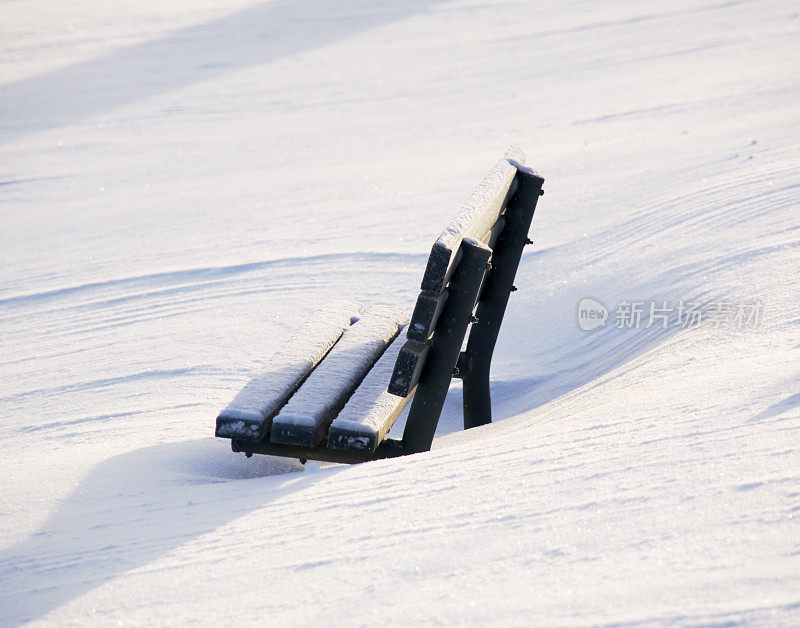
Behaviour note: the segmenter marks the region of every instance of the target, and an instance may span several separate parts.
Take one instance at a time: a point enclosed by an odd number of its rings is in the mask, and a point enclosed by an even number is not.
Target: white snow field
[[[401,625],[800,625],[800,7],[786,0],[644,2],[433,0],[220,0],[140,2],[5,0],[0,37],[0,625],[126,624]],[[231,453],[228,440],[213,438],[215,416],[320,305],[335,298],[411,309],[433,240],[510,144],[522,146],[546,182],[491,371],[495,424],[460,432],[459,387],[454,384],[431,453],[355,466],[331,466]],[[578,324],[578,303],[589,296],[610,309],[606,325],[584,332]],[[681,305],[700,304],[701,322],[679,316]]]

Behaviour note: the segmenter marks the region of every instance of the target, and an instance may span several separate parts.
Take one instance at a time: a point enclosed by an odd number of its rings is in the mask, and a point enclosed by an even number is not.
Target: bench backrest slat
[[[433,332],[448,295],[446,287],[440,294],[432,294],[424,291],[419,294],[411,319],[407,333],[408,339],[420,342],[426,342]]]
[[[405,397],[415,388],[421,376],[425,361],[431,346],[431,339],[424,342],[412,340],[407,340],[399,352],[388,386],[388,392],[399,397]]]
[[[494,226],[508,199],[510,187],[517,171],[514,163],[525,164],[525,153],[517,147],[511,147],[477,188],[437,239],[432,248],[421,286],[421,290],[438,295],[450,280],[462,238],[472,238],[488,244],[484,239]]]

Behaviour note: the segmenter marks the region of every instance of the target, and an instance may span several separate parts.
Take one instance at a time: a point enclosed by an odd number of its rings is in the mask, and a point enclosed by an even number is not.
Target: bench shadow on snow
[[[346,0],[325,4],[315,0],[276,0],[257,4],[239,12],[171,32],[164,37],[123,48],[89,60],[11,83],[0,88],[0,119],[15,120],[15,126],[3,129],[1,144],[33,131],[59,127],[76,120],[211,79],[251,66],[269,63],[285,57],[321,47],[422,11],[442,0],[408,0],[396,3],[376,3],[369,0]],[[283,102],[292,95],[275,94]]]
[[[38,618],[129,570],[145,565],[196,538],[260,508],[290,492],[301,490],[337,471],[334,467],[315,473],[297,473],[304,469],[298,460],[255,455],[251,460],[231,452],[227,441],[209,438],[147,447],[113,457],[96,466],[36,534],[0,553],[0,581],[4,582],[4,589],[0,595],[0,625],[9,625]]]

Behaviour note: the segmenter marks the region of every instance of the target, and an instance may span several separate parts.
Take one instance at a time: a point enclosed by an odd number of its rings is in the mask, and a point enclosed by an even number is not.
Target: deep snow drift
[[[276,625],[451,623],[507,624],[756,623],[794,625],[800,622],[800,317],[799,313],[800,19],[795,4],[781,1],[647,3],[306,0],[109,3],[12,1],[0,22],[0,480],[0,623],[154,623],[267,621]],[[459,389],[453,387],[432,453],[350,467],[301,467],[297,461],[232,454],[225,440],[212,438],[215,416],[320,303],[338,298],[411,308],[433,239],[510,143],[521,145],[547,181],[501,335],[492,375],[496,424],[459,433]],[[608,308],[606,324],[584,332],[576,308],[587,297]]]

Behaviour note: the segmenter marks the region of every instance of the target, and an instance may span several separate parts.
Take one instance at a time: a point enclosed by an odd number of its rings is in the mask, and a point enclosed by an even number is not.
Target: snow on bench
[[[511,147],[493,168],[443,231],[433,245],[421,286],[421,290],[436,295],[440,294],[448,282],[456,261],[456,256],[462,239],[467,237],[486,242],[505,204],[519,164],[524,164],[526,157],[524,152],[518,147]]]
[[[269,432],[272,419],[275,415],[350,326],[353,318],[362,311],[362,305],[352,302],[336,301],[326,305],[313,315],[283,346],[270,360],[269,368],[251,380],[217,417],[216,436],[259,441]]]
[[[342,408],[370,370],[399,332],[400,326],[408,321],[408,315],[403,308],[379,306],[368,309],[342,336],[317,369],[312,372],[303,385],[289,400],[273,420],[269,438],[272,443],[315,447],[324,439],[326,431],[331,421]]]
[[[375,451],[413,395],[400,397],[387,392],[387,383],[391,377],[394,366],[403,343],[400,332],[397,338],[392,342],[330,426],[328,441],[328,448],[357,451],[371,454]]]

